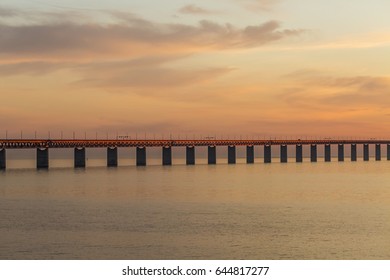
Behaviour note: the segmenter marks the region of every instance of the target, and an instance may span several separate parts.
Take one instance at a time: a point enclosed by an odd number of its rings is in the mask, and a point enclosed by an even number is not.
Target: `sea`
[[[35,161],[32,157],[25,159],[8,159],[6,171],[0,171],[0,259],[27,260],[31,259],[144,260],[186,260],[243,259],[290,260],[390,259],[390,162],[385,160],[364,162],[360,157],[356,163],[349,160],[325,162],[320,157],[317,163],[311,163],[306,157],[303,163],[296,163],[291,157],[288,163],[281,163],[275,158],[271,164],[265,164],[257,157],[255,164],[245,164],[245,158],[237,158],[237,164],[227,164],[225,159],[218,159],[217,165],[208,165],[205,159],[198,158],[195,166],[186,166],[183,158],[174,158],[172,166],[161,166],[161,159],[148,159],[148,167],[135,167],[133,159],[121,159],[118,168],[105,167],[105,158],[88,158],[86,169],[74,169],[72,159],[51,159],[49,170],[35,170]]]

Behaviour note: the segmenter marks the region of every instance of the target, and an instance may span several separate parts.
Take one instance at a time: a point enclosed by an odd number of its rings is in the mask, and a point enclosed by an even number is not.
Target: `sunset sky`
[[[9,136],[19,136],[21,129],[26,137],[38,132],[38,136],[47,137],[48,131],[55,137],[62,131],[69,138],[73,131],[84,138],[84,130],[90,136],[110,134],[149,135],[214,135],[233,138],[242,135],[253,137],[390,137],[390,0],[359,0],[351,1],[329,0],[202,0],[195,1],[169,0],[160,1],[152,0],[42,0],[36,1],[2,0],[0,6],[0,138],[4,137],[6,129]]]

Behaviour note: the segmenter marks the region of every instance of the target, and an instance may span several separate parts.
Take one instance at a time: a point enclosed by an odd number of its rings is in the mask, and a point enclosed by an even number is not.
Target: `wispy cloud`
[[[0,18],[5,18],[14,17],[18,16],[18,14],[17,10],[13,9],[0,6]]]
[[[207,83],[236,69],[229,67],[204,67],[199,68],[170,66],[171,63],[180,60],[184,59],[188,56],[174,56],[144,57],[130,60],[122,61],[90,62],[81,63],[71,62],[54,62],[38,61],[15,63],[6,63],[0,64],[0,76],[4,78],[8,76],[24,75],[31,76],[44,76],[60,70],[69,70],[81,78],[72,84],[77,86],[107,88],[115,89],[122,88],[165,88],[174,87],[178,88],[196,84]]]
[[[42,61],[31,61],[33,62],[10,63],[0,64],[0,75],[3,77],[7,76],[20,75],[30,75],[34,76],[37,75],[42,75],[50,73],[56,71],[60,69],[67,68],[71,67],[71,64],[67,63],[58,63]]]
[[[198,14],[202,15],[214,13],[214,11],[199,7],[199,6],[192,4],[184,6],[178,10],[180,11],[178,12],[185,14]]]
[[[371,107],[382,108],[387,108],[387,105],[390,101],[390,97],[388,93],[390,90],[390,77],[382,76],[357,76],[343,77],[328,75],[316,71],[312,72],[307,70],[293,73],[285,78],[291,77],[297,87],[291,88],[279,96],[283,100],[291,104],[309,104],[310,106],[324,109],[326,107],[332,110],[341,108],[347,111],[350,109],[359,109]]]
[[[195,84],[199,84],[211,81],[234,70],[233,68],[223,68],[189,69],[187,68],[183,69],[166,66],[165,64],[175,59],[179,59],[179,57],[171,57],[167,58],[161,57],[138,59],[131,61],[121,62],[116,62],[94,63],[82,65],[78,67],[81,72],[84,79],[77,82],[77,85],[91,86],[105,88],[161,88],[174,87],[178,88]]]
[[[256,12],[259,11],[271,11],[275,6],[277,4],[281,1],[279,0],[234,0],[248,10]]]

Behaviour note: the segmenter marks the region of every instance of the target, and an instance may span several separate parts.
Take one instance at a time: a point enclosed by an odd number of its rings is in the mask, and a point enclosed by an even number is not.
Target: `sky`
[[[76,0],[58,1],[1,0],[0,6],[0,137],[49,137],[73,137],[73,132],[79,137],[102,137],[120,135],[162,137],[184,138],[214,136],[218,138],[268,138],[337,137],[390,138],[390,16],[390,0],[361,0],[349,1],[327,0],[217,0],[210,1],[154,0]]]

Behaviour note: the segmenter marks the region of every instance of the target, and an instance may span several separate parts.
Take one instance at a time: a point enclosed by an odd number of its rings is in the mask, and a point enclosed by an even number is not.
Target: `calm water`
[[[390,162],[352,162],[267,164],[263,163],[209,166],[205,164],[190,166],[181,165],[165,167],[159,165],[144,167],[125,166],[116,168],[90,167],[84,170],[55,167],[47,171],[37,171],[32,168],[14,168],[35,163],[15,160],[9,163],[10,169],[0,173],[0,259],[390,259]],[[53,162],[51,166],[71,165],[71,162]],[[88,162],[89,166],[100,165],[96,162]]]

